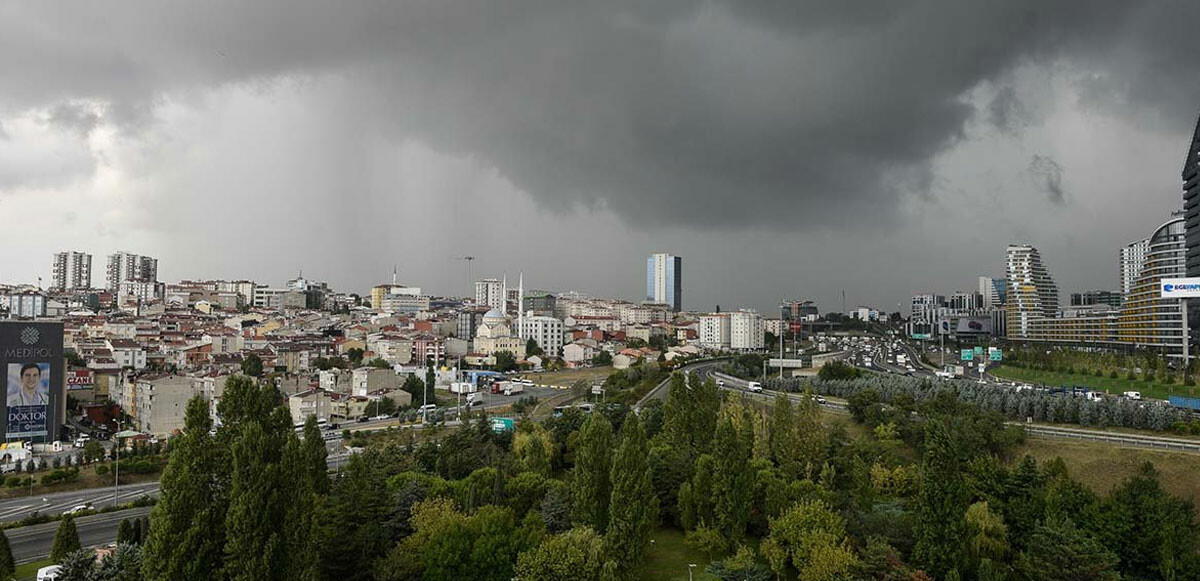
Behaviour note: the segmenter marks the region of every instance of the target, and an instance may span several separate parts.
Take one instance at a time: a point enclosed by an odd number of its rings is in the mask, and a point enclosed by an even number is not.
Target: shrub
[[[5,479],[5,485],[10,488],[15,488],[21,486],[22,480],[20,477],[12,476]]]
[[[95,472],[98,476],[102,476],[107,475],[110,471],[109,465],[104,464],[100,464],[95,467]]]

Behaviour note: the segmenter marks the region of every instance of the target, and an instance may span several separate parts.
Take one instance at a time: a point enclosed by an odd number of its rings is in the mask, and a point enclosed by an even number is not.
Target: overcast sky
[[[782,297],[814,298],[825,311],[864,303],[891,310],[917,292],[973,289],[980,274],[1002,275],[1005,245],[1021,241],[1037,246],[1063,291],[1117,287],[1119,247],[1149,234],[1181,205],[1180,169],[1200,108],[1200,2],[1009,1],[578,1],[148,2],[4,2],[0,11],[0,282],[49,282],[52,253],[76,249],[94,254],[93,284],[103,285],[103,255],[122,249],[160,258],[160,278],[250,278],[276,286],[298,272],[356,293],[389,279],[395,263],[403,281],[437,294],[468,294],[467,255],[473,278],[525,272],[526,286],[641,299],[647,254],[661,250],[683,256],[686,309],[754,307],[772,312]]]

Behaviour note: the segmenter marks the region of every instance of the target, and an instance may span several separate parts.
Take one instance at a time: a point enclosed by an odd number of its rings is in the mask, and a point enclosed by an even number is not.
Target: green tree
[[[750,506],[753,489],[753,471],[748,469],[751,451],[750,432],[749,425],[739,430],[729,417],[718,423],[713,455],[716,463],[713,480],[714,511],[715,525],[729,546],[737,546],[744,537],[750,514]]]
[[[595,366],[608,366],[612,365],[612,354],[607,351],[600,351],[592,360],[592,364]]]
[[[609,514],[609,503],[612,492],[611,482],[613,437],[612,427],[603,413],[591,413],[581,427],[578,449],[575,456],[575,465],[571,482],[573,520],[578,524],[590,526],[601,533],[607,529]]]
[[[364,355],[364,350],[361,348],[354,347],[347,350],[346,354],[351,364],[356,367],[361,366]]]
[[[315,527],[323,577],[327,579],[363,580],[372,578],[369,564],[387,552],[389,539],[382,520],[386,518],[387,494],[383,473],[359,455],[353,455],[339,477],[333,484],[329,497],[317,510]]]
[[[413,405],[418,406],[422,405],[428,401],[437,401],[432,387],[427,388],[426,383],[414,375],[408,375],[401,387],[402,390],[408,392],[412,397]]]
[[[538,344],[534,338],[528,339],[526,344],[525,349],[526,356],[540,356],[544,355],[544,351],[542,349]]]
[[[119,522],[116,540],[117,544],[128,543],[134,542],[133,529],[132,522],[128,519],[123,519]]]
[[[949,430],[943,420],[935,419],[927,423],[925,429],[925,447],[921,470],[921,484],[918,502],[919,510],[913,559],[928,572],[938,577],[943,577],[953,570],[957,570],[963,563],[963,539],[967,537],[965,517],[969,496],[963,480],[959,459]]]
[[[972,557],[978,562],[985,559],[995,561],[1003,559],[1008,550],[1007,529],[1001,516],[990,511],[987,501],[981,501],[970,505],[965,514],[965,520],[969,536],[969,549]]]
[[[651,531],[658,521],[658,500],[654,493],[647,462],[648,449],[644,431],[636,414],[631,412],[624,421],[621,432],[621,442],[613,458],[611,475],[612,489],[609,524],[606,540],[610,557],[615,563],[620,577],[633,578],[643,560]]]
[[[320,495],[326,494],[329,490],[329,483],[326,445],[317,422],[315,415],[311,415],[306,419],[303,434],[303,451],[305,469],[304,474],[308,481],[308,487],[314,493]]]
[[[393,366],[384,359],[379,357],[376,357],[366,363],[367,366],[380,369],[389,369]]]
[[[604,539],[591,528],[586,525],[572,529],[562,534],[549,537],[544,540],[536,547],[522,553],[518,557],[515,572],[517,578],[544,581],[597,581],[601,579],[605,566],[605,548]]]
[[[285,474],[282,459],[284,437],[276,430],[270,430],[258,421],[249,421],[242,426],[232,451],[233,462],[226,527],[225,565],[228,578],[234,580],[267,580],[287,578],[289,558],[286,533],[287,513],[293,500],[289,490],[293,486],[292,475]]]
[[[51,546],[49,557],[51,561],[56,563],[62,560],[70,553],[80,550],[81,546],[77,529],[73,518],[69,515],[65,515],[60,522]]]
[[[1117,571],[1118,557],[1100,542],[1081,531],[1067,518],[1052,516],[1045,522],[1036,525],[1026,551],[1017,558],[1016,568],[1021,577],[1030,581],[1116,581],[1121,577]]]
[[[550,476],[550,463],[553,452],[553,446],[549,434],[540,425],[531,431],[518,433],[514,438],[513,445],[513,451],[522,464],[524,470],[536,473],[543,476]]]
[[[249,353],[243,360],[241,364],[242,373],[248,376],[255,377],[260,377],[263,373],[263,361],[256,353]]]
[[[86,462],[92,462],[103,459],[105,455],[105,450],[102,444],[96,440],[90,440],[84,445],[83,452],[83,457]]]
[[[1154,466],[1147,461],[1136,474],[1127,479],[1100,503],[1096,522],[1093,527],[1104,546],[1112,548],[1119,558],[1122,572],[1133,578],[1152,578],[1173,579],[1184,571],[1194,571],[1200,564],[1196,560],[1197,529],[1195,523],[1195,511],[1190,502],[1172,497],[1162,489]]]
[[[10,545],[6,534],[0,530],[0,579],[9,579],[15,574],[15,561],[12,554]]]
[[[782,515],[770,521],[770,535],[764,543],[764,553],[777,573],[782,571],[779,561],[780,555],[786,555],[800,574],[799,579],[819,581],[831,581],[845,577],[857,566],[857,559],[849,548],[845,530],[845,521],[824,501],[806,500],[798,503]]]
[[[228,504],[228,457],[210,434],[212,424],[206,399],[196,396],[187,403],[184,432],[173,440],[171,457],[161,479],[159,499],[151,513],[152,528],[146,536],[143,558],[146,578],[150,581],[205,579],[222,569],[225,538],[225,517]],[[130,539],[134,536],[130,525]]]
[[[516,357],[511,351],[503,350],[497,352],[493,355],[495,362],[494,368],[499,371],[504,372],[512,371],[518,368]]]

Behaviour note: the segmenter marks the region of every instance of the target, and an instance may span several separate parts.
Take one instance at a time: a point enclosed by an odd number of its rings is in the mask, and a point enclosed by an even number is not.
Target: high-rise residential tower
[[[499,279],[491,278],[475,281],[475,304],[481,306],[486,305],[503,313],[506,309],[506,297],[507,293],[506,284]]]
[[[1015,339],[1029,338],[1033,320],[1041,318],[1054,318],[1057,314],[1059,303],[1058,289],[1044,264],[1037,249],[1029,245],[1014,244],[1008,246],[1006,252],[1006,282],[1007,286],[1006,309],[1006,324],[1008,337]]]
[[[663,253],[657,253],[649,256],[646,263],[646,301],[670,305],[671,311],[680,312],[682,304],[682,283],[681,279],[682,261],[681,257]]]
[[[1145,262],[1150,240],[1146,238],[1129,244],[1123,247],[1120,252],[1120,291],[1122,296],[1127,295],[1132,291],[1133,285],[1140,273]]]
[[[71,251],[55,253],[52,270],[52,288],[58,290],[91,289],[92,263],[92,255],[86,253]]]
[[[984,276],[980,276],[978,280],[979,292],[983,298],[983,308],[990,309],[998,308],[1004,305],[1007,292],[1005,279]]]
[[[106,275],[106,288],[111,291],[117,291],[121,283],[126,281],[157,282],[157,259],[145,256],[124,252],[118,252],[108,256]]]
[[[1125,295],[1119,322],[1120,341],[1138,346],[1175,353],[1181,353],[1183,336],[1182,325],[1182,311],[1178,301],[1174,299],[1165,299],[1160,296],[1160,280],[1164,278],[1176,278],[1186,276],[1185,218],[1177,215],[1158,228],[1149,238],[1143,266],[1132,284],[1130,292]]]

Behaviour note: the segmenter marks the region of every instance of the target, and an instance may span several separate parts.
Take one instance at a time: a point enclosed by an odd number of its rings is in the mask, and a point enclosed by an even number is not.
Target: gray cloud
[[[0,29],[0,75],[28,80],[2,97],[15,107],[69,99],[99,99],[110,104],[114,121],[134,125],[151,121],[153,105],[165,94],[185,95],[197,88],[307,74],[344,74],[362,89],[355,104],[378,131],[486,161],[550,208],[605,207],[639,224],[842,226],[856,223],[870,207],[872,220],[886,222],[899,199],[929,186],[930,159],[954,144],[975,111],[962,97],[973,87],[1027,61],[1073,59],[1095,67],[1094,101],[1116,103],[1127,97],[1165,105],[1172,120],[1184,109],[1176,89],[1197,84],[1188,58],[1168,59],[1183,70],[1155,66],[1172,51],[1195,52],[1182,38],[1156,33],[1155,25],[1175,29],[1200,7],[1184,2],[1138,6],[1117,2],[977,2],[916,0],[879,9],[877,3],[741,2],[498,3],[442,2],[343,4],[316,2],[280,7],[271,2],[205,4],[126,3],[66,8],[43,3],[8,7]],[[1010,127],[1020,106],[1007,88],[988,105],[988,116],[1001,127]],[[781,204],[805,208],[798,216],[775,211]],[[54,37],[41,33],[53,22]]]
[[[86,105],[78,103],[61,103],[51,108],[46,119],[49,124],[77,133],[82,138],[87,138],[91,133],[101,122],[101,116]]]
[[[1046,195],[1051,202],[1061,206],[1065,201],[1065,193],[1062,186],[1063,168],[1052,157],[1041,155],[1033,155],[1027,170],[1037,185]]]

